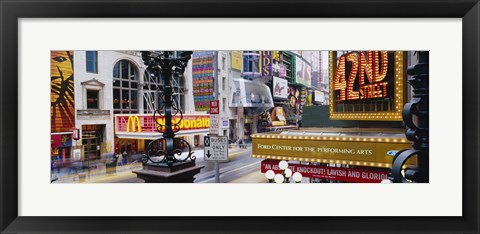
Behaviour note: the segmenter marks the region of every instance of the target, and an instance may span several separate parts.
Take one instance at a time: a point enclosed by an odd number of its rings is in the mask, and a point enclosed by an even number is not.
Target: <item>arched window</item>
[[[138,77],[137,70],[136,66],[127,60],[119,60],[115,65],[113,71],[113,108],[115,114],[125,114],[138,113]]]
[[[164,81],[160,77],[149,74],[148,71],[145,71],[144,78],[144,85],[143,90],[144,96],[143,100],[144,104],[144,114],[150,114],[162,106],[162,100],[159,94],[158,88],[159,89],[164,86]],[[173,96],[176,100],[175,105],[185,113],[185,77],[178,77],[176,78],[172,78],[171,84],[173,88]]]

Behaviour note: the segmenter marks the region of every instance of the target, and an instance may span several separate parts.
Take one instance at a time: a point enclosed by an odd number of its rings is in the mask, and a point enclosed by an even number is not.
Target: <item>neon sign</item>
[[[401,121],[403,116],[401,114],[404,103],[405,96],[404,86],[407,64],[406,53],[402,51],[350,51],[337,56],[341,52],[333,51],[329,51],[329,77],[330,81],[329,108],[329,115],[331,120],[362,120]]]
[[[339,91],[339,97],[337,101],[355,100],[364,99],[384,98],[388,97],[388,91],[387,87],[389,83],[386,78],[387,76],[389,59],[389,55],[387,51],[368,51],[366,52],[351,52],[342,56],[338,59],[338,63],[333,80],[333,84],[334,90]],[[348,75],[347,74],[347,69],[349,70]]]

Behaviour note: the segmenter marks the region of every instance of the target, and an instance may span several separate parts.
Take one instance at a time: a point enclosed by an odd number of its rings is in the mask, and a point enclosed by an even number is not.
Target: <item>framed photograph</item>
[[[417,233],[426,232],[479,233],[478,154],[479,48],[480,6],[477,0],[454,1],[432,0],[405,1],[393,0],[370,1],[326,0],[311,1],[265,0],[251,2],[199,0],[195,2],[184,0],[115,1],[57,0],[16,1],[0,0],[1,27],[0,108],[0,233],[283,233],[370,233]],[[266,178],[255,184],[235,184],[81,183],[100,171],[134,165],[134,152],[146,150],[155,132],[155,121],[150,114],[131,115],[135,109],[146,108],[156,102],[135,103],[138,87],[131,77],[137,75],[131,64],[138,64],[142,73],[150,66],[141,51],[203,51],[192,54],[196,66],[190,70],[192,99],[196,113],[185,117],[184,131],[209,131],[211,100],[217,90],[213,84],[221,81],[204,75],[222,71],[221,64],[208,60],[220,51],[230,51],[226,57],[230,70],[253,78],[237,80],[243,96],[237,104],[230,106],[238,118],[246,118],[260,106],[270,104],[271,121],[258,122],[281,130],[289,120],[289,108],[273,107],[274,99],[302,112],[296,104],[302,99],[310,105],[324,105],[329,120],[369,121],[381,127],[405,126],[402,106],[424,93],[409,87],[407,69],[416,51],[429,51],[428,114],[430,169],[428,183],[379,183],[393,166],[384,153],[378,156],[384,161],[368,164],[361,160],[336,156],[320,159],[317,152],[304,152],[300,158],[280,153],[279,142],[293,149],[321,149],[330,154],[347,135],[302,135],[275,133],[256,134],[254,125],[238,124],[227,116],[216,116],[221,122],[215,131],[224,132],[241,127],[256,145],[251,147],[251,158],[258,160],[258,174],[276,167],[278,160],[306,161],[319,164],[290,164],[292,168],[314,174],[318,168],[329,169],[327,164],[350,165],[336,170],[340,173],[369,173],[377,178],[360,180],[341,174],[335,176],[351,183],[296,184],[269,184]],[[318,70],[309,59],[324,53],[329,65],[325,66],[326,83],[316,89],[289,88],[292,82],[304,87],[318,81]],[[52,119],[52,112],[83,122],[102,121],[103,129],[72,124],[65,127]],[[52,86],[57,80],[72,76],[75,71],[75,88],[66,83],[61,89],[66,92],[64,101],[53,100]],[[375,143],[353,141],[398,140],[391,138],[369,138],[362,136],[340,144],[352,151],[371,152],[360,149],[362,145]],[[75,171],[72,180],[56,181],[66,160],[70,166],[77,162],[86,173]],[[255,50],[260,56],[258,71],[246,72],[245,66],[253,66],[244,56],[255,56]],[[106,113],[102,99],[111,93],[112,114]],[[113,81],[98,79],[104,66],[112,72]],[[174,143],[183,149],[185,140],[159,142],[158,147]],[[257,77],[272,77],[260,87],[252,85]],[[309,144],[312,139],[330,140],[331,146]],[[205,138],[192,136],[191,146],[201,146]],[[219,113],[232,96],[218,101]],[[246,139],[233,142],[220,142],[244,147]],[[296,130],[310,123],[306,120],[296,122]],[[109,55],[120,51],[126,62]],[[109,138],[109,143],[97,143],[96,138]],[[109,58],[110,65],[98,65],[104,58]],[[287,63],[284,56],[299,57]],[[214,152],[216,142],[212,142],[212,154],[232,151]],[[81,109],[72,107],[73,102],[83,105]],[[104,159],[103,152],[116,152]],[[314,118],[309,122],[321,122],[325,119]],[[350,75],[358,69],[362,74]],[[147,83],[141,90],[150,90]],[[322,179],[331,178],[323,172]],[[90,164],[102,160],[102,165]]]

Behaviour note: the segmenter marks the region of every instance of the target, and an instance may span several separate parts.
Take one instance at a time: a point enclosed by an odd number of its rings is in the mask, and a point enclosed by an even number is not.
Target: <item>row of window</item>
[[[136,66],[127,60],[120,60],[114,65],[113,72],[113,108],[115,114],[125,114],[138,113],[138,104],[143,98],[145,113],[151,113],[151,110],[161,105],[161,100],[156,91],[158,86],[160,86],[164,83],[157,77],[153,77],[146,73],[144,75],[145,82],[144,87],[146,98],[138,97],[138,92],[139,88],[138,81],[139,76]],[[86,71],[90,73],[98,73],[98,55],[97,51],[86,51]],[[100,109],[100,90],[87,90],[87,109]],[[175,80],[174,83],[180,86],[182,90],[175,90],[180,91],[177,95],[179,101],[178,105],[182,110],[185,102],[184,96],[180,94],[183,89],[184,82],[182,78],[181,80]]]

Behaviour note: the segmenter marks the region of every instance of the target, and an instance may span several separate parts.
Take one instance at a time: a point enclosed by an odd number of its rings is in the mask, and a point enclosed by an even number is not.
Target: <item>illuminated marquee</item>
[[[361,51],[347,52],[338,56],[336,51],[329,52],[330,96],[330,119],[337,120],[371,120],[402,121],[401,113],[404,102],[404,94],[403,90],[405,62],[405,53],[398,51]]]
[[[161,128],[165,129],[165,121],[164,117],[157,117],[156,122],[153,115],[122,115],[115,115],[115,132],[130,133],[154,133],[158,132],[156,128]],[[178,117],[172,117],[172,125],[176,125],[178,122],[179,129],[180,131],[197,130],[208,130],[210,125],[210,120],[208,115],[184,115],[182,120]]]

